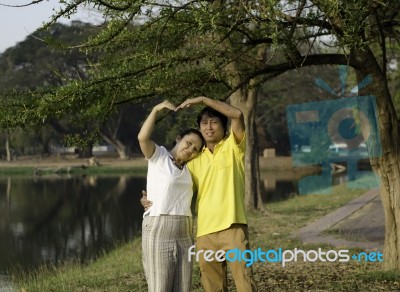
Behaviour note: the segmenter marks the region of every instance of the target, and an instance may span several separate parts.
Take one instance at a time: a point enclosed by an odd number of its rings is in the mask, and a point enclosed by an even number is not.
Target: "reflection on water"
[[[261,183],[262,187],[262,199],[264,203],[285,200],[291,197],[297,193],[297,185],[300,178],[298,174],[290,171],[280,172],[269,172],[261,173],[262,181]]]
[[[118,177],[103,177],[83,176],[85,177],[55,178],[44,177],[34,178],[12,178],[0,179],[0,275],[12,267],[18,266],[25,269],[29,269],[43,263],[51,263],[56,264],[72,258],[79,259],[82,263],[94,257],[102,251],[110,248],[117,242],[130,240],[139,231],[143,210],[139,203],[141,191],[145,186],[145,178],[124,176]]]
[[[306,176],[314,175],[318,175],[318,173],[299,173],[292,171],[283,171],[279,172],[265,172],[261,174],[262,180],[262,199],[264,203],[279,201],[288,199],[299,194],[299,190],[298,187],[300,179]],[[346,172],[337,172],[332,177],[332,186],[347,183],[348,178]]]
[[[83,263],[99,254],[103,251],[111,248],[118,242],[130,240],[140,232],[143,210],[140,204],[141,190],[145,188],[146,181],[144,177],[121,176],[117,177],[76,176],[72,177],[46,177],[24,178],[16,177],[0,179],[0,275],[6,273],[11,268],[17,266],[24,269],[31,269],[46,263],[57,264],[73,258]],[[303,174],[289,172],[262,173],[263,191],[262,198],[264,202],[269,202],[287,199],[297,194],[297,184]]]

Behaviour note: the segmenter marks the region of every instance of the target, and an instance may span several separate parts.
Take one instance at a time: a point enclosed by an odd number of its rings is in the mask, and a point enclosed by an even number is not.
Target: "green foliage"
[[[276,147],[278,155],[288,155],[290,152],[290,144],[287,130],[288,128],[286,121],[286,109],[288,105],[306,103],[335,98],[335,97],[315,85],[315,81],[318,77],[323,80],[340,95],[339,71],[337,66],[310,66],[287,72],[270,81],[265,83],[260,89],[257,107],[258,125],[262,130],[267,138],[264,147]],[[352,82],[346,90],[346,93],[356,84]]]
[[[346,64],[351,61],[340,54],[375,45],[379,48],[382,39],[393,38],[399,23],[392,20],[398,16],[399,6],[398,1],[373,2],[365,0],[338,1],[316,0],[308,2],[267,0],[249,1],[193,1],[184,3],[165,1],[161,4],[138,1],[112,1],[106,5],[103,1],[90,0],[84,2],[98,9],[107,19],[102,26],[96,27],[80,23],[67,29],[71,32],[65,35],[60,33],[61,25],[52,22],[63,15],[68,16],[76,10],[79,2],[65,1],[65,9],[53,18],[37,36],[41,39],[51,38],[52,47],[42,48],[37,38],[28,38],[30,45],[21,54],[6,52],[0,66],[8,77],[14,71],[32,83],[22,87],[20,83],[14,84],[5,77],[0,78],[0,83],[17,90],[12,99],[3,97],[3,111],[11,108],[12,112],[0,117],[0,125],[5,127],[48,123],[56,119],[69,127],[67,131],[79,136],[87,136],[83,129],[93,132],[101,132],[105,124],[119,112],[119,108],[129,104],[151,103],[160,98],[167,99],[178,104],[188,97],[199,95],[207,95],[214,98],[225,99],[239,89],[245,91],[252,87],[257,87],[289,70],[303,66],[327,64]],[[35,64],[32,57],[33,52],[44,55],[49,53],[49,48],[53,48],[56,54]],[[45,88],[37,89],[39,75]],[[281,101],[269,103],[282,108]],[[36,90],[25,92],[19,90],[27,88]],[[72,45],[75,49],[66,49],[65,45]],[[18,93],[25,97],[17,100]],[[291,102],[296,100],[289,97]]]
[[[78,129],[82,127],[82,122],[86,125],[99,115],[96,105],[90,105],[93,109],[89,119],[87,114],[79,116],[80,104],[67,97],[60,98],[55,88],[67,84],[72,80],[86,78],[86,66],[88,56],[79,52],[76,48],[67,49],[60,46],[60,42],[74,46],[92,34],[95,29],[91,25],[75,22],[70,26],[55,24],[46,31],[38,31],[28,37],[14,48],[9,49],[0,57],[0,87],[1,91],[0,106],[1,117],[0,122],[0,128],[13,129],[13,133],[18,133],[18,128],[23,128],[27,130],[38,139],[46,133],[44,126],[53,121],[62,121],[67,128],[74,129],[75,135],[82,135]],[[53,132],[52,137],[56,140],[55,144],[59,144],[61,139]],[[11,141],[11,146],[15,149],[20,149],[22,145],[13,145],[18,141]],[[22,137],[18,139],[27,145],[32,143]],[[43,145],[44,152],[48,153],[48,145]],[[27,154],[26,151],[19,150],[19,154]],[[44,39],[53,44],[53,46],[49,46]]]
[[[52,86],[59,86],[69,82],[71,80],[81,78],[85,71],[84,66],[86,62],[87,56],[81,53],[76,49],[68,49],[63,50],[59,47],[54,47],[48,46],[44,40],[50,41],[51,39],[53,44],[61,42],[74,46],[83,41],[89,34],[93,33],[94,30],[91,25],[75,22],[74,25],[68,26],[60,24],[55,25],[47,31],[39,31],[32,34],[14,48],[7,49],[1,56],[0,61],[0,89],[19,89],[21,90]]]

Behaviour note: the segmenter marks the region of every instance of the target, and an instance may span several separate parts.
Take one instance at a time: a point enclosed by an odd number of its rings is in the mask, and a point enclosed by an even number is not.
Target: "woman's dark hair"
[[[209,117],[212,118],[216,117],[220,119],[221,122],[225,132],[227,131],[227,127],[228,119],[226,116],[221,113],[210,107],[206,107],[201,110],[197,117],[197,123],[200,129],[200,123],[204,115]]]
[[[193,128],[189,128],[189,129],[183,131],[178,135],[181,139],[185,136],[190,134],[194,134],[198,135],[201,141],[201,148],[198,150],[202,150],[202,149],[205,145],[206,142],[201,133],[199,130]],[[176,144],[175,142],[174,145]]]

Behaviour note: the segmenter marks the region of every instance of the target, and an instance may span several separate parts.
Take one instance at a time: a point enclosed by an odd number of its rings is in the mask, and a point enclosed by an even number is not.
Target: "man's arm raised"
[[[231,128],[234,135],[237,143],[241,142],[244,136],[245,132],[245,126],[243,116],[243,114],[241,110],[225,102],[213,99],[203,96],[197,96],[199,97],[191,98],[186,100],[180,105],[176,108],[178,109],[190,107],[192,105],[203,104],[212,108],[226,116],[231,119]]]

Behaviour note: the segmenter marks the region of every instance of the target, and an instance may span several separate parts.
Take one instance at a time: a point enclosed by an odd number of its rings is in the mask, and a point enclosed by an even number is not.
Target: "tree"
[[[41,87],[45,87],[47,93],[53,92],[53,89],[73,80],[82,79],[86,79],[87,56],[83,53],[76,49],[65,50],[57,49],[57,43],[67,43],[70,45],[76,45],[97,29],[88,24],[76,21],[69,26],[61,24],[55,24],[50,27],[48,31],[35,33],[30,35],[23,41],[14,47],[6,50],[0,57],[0,87],[3,93],[3,99],[12,98],[17,99],[26,93],[29,95],[29,91]],[[81,128],[78,121],[71,120],[75,122],[74,124],[65,122],[59,114],[46,122],[60,134],[79,134],[90,126],[86,124]],[[38,129],[38,136],[46,134],[46,128]],[[49,39],[50,37],[53,42],[53,46],[49,46],[44,40]],[[19,115],[21,127],[24,123],[24,117]],[[43,145],[44,151],[48,150],[48,145]],[[19,133],[18,129],[14,129],[13,134]],[[17,90],[17,94],[11,91]],[[23,137],[18,138],[22,141]]]
[[[355,69],[359,82],[369,75],[374,82],[363,89],[377,98],[382,157],[370,158],[373,169],[382,179],[381,195],[386,214],[385,267],[400,269],[400,178],[399,157],[400,153],[398,124],[387,82],[388,48],[391,40],[399,41],[398,35],[400,2],[392,0],[377,1],[363,0],[326,0],[276,1],[272,0],[244,1],[235,0],[197,1],[168,1],[158,2],[98,0],[78,1],[66,1],[66,7],[59,15],[72,13],[76,7],[83,3],[89,3],[101,11],[107,21],[102,32],[81,46],[83,50],[101,52],[103,59],[93,64],[87,81],[74,83],[61,87],[56,93],[41,97],[41,108],[29,108],[44,120],[51,117],[46,105],[53,106],[57,100],[57,109],[70,110],[78,108],[94,119],[109,114],[111,108],[130,101],[140,102],[162,95],[178,102],[189,96],[201,94],[226,99],[243,110],[246,122],[248,150],[246,154],[246,203],[248,207],[261,207],[259,196],[258,167],[256,151],[255,112],[259,85],[287,71],[304,66],[332,64],[349,65]],[[374,46],[380,49],[379,55],[370,49]],[[51,22],[57,20],[57,15]]]
[[[71,80],[86,79],[87,60],[91,58],[75,48],[60,49],[61,43],[65,46],[74,46],[92,34],[97,30],[92,25],[75,20],[71,25],[57,24],[52,25],[46,32],[39,31],[29,35],[26,39],[8,50],[0,56],[0,86],[5,96],[9,89],[18,89],[18,95],[23,90],[33,90],[39,87],[45,87],[49,88],[60,86]],[[101,126],[100,133],[102,139],[117,148],[120,158],[125,158],[135,148],[137,143],[135,137],[138,131],[132,125],[138,124],[145,117],[140,112],[141,106],[130,105],[120,109],[104,123],[95,122]],[[46,140],[56,145],[63,144],[68,138],[85,135],[85,130],[93,131],[92,123],[81,124],[79,119],[70,118],[71,123],[66,121],[59,114],[46,122],[57,132]],[[70,143],[78,147],[81,156],[92,156],[92,141],[85,140],[85,144],[80,146],[82,139],[71,139]],[[48,134],[47,128],[37,128],[37,136]],[[6,155],[11,160],[10,151],[7,152],[10,146],[6,138]],[[40,153],[49,153],[49,145],[43,145],[43,149]],[[12,132],[14,136],[22,132],[14,128]],[[23,152],[17,150],[15,145],[11,142],[13,149],[22,154]],[[50,46],[44,40],[51,38]],[[133,112],[138,113],[135,117],[131,116]],[[18,98],[15,94],[11,94],[14,98]],[[73,117],[77,113],[71,113]]]
[[[318,77],[323,80],[338,91],[340,91],[340,86],[337,66],[312,66],[308,67],[301,67],[296,70],[288,71],[281,75],[261,85],[259,89],[259,93],[257,111],[257,124],[260,129],[257,136],[266,137],[264,144],[259,145],[259,151],[266,147],[275,148],[277,155],[284,156],[290,155],[290,145],[286,115],[286,109],[288,105],[322,100],[331,99],[332,95],[318,87],[313,85]]]

